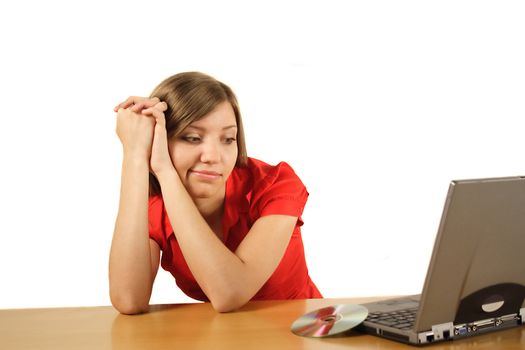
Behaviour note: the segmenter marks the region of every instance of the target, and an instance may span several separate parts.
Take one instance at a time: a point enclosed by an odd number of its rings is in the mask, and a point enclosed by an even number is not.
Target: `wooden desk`
[[[0,310],[0,349],[6,350],[31,349],[87,349],[92,350],[113,349],[126,350],[143,349],[168,350],[183,349],[266,349],[418,349],[411,346],[352,331],[344,337],[328,338],[307,338],[294,335],[290,330],[291,323],[298,317],[312,310],[339,303],[363,303],[379,298],[362,298],[358,299],[331,299],[251,302],[236,313],[220,314],[213,310],[210,304],[189,304],[152,306],[150,312],[142,315],[130,316],[120,315],[111,307],[62,308],[36,309]],[[433,350],[440,349],[525,349],[525,326],[514,329],[478,336],[463,340],[435,344],[425,347]]]

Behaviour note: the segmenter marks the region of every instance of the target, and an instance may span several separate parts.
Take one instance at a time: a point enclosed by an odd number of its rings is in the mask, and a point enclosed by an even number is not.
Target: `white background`
[[[121,147],[115,133],[113,106],[129,95],[147,95],[164,78],[180,71],[197,70],[210,74],[230,85],[238,95],[243,113],[250,155],[274,164],[282,159],[292,164],[311,194],[305,211],[303,233],[311,275],[326,297],[342,297],[420,293],[450,179],[525,174],[523,158],[525,95],[525,3],[518,1],[171,1],[80,1],[4,1],[0,7],[0,160],[0,308],[108,305],[107,261],[117,207],[120,177]],[[188,302],[166,271],[159,272],[151,303]]]

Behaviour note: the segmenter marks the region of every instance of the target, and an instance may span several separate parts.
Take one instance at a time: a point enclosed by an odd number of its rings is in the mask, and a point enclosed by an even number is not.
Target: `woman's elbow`
[[[122,314],[127,315],[133,315],[145,313],[148,311],[149,307],[148,303],[145,303],[142,301],[137,300],[131,297],[116,297],[112,296],[111,299],[112,304],[115,309]]]
[[[235,311],[247,303],[248,300],[244,301],[244,299],[237,296],[232,293],[227,294],[223,294],[210,299],[211,304],[216,311],[220,313],[226,313]]]
[[[232,312],[238,309],[241,306],[234,305],[234,304],[219,302],[212,302],[212,307],[213,305],[214,310],[220,313],[227,313]]]

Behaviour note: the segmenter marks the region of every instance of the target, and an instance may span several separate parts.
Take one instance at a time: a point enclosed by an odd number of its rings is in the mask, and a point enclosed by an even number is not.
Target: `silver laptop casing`
[[[456,339],[520,325],[525,322],[525,216],[525,177],[512,177],[451,181],[422,293],[418,295],[380,302],[364,304],[370,311],[391,311],[419,306],[414,326],[411,330],[402,330],[366,321],[361,328],[369,333],[416,345],[422,345],[438,341]]]

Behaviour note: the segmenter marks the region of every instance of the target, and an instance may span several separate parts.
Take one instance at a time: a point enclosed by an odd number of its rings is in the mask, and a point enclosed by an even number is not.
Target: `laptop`
[[[367,333],[414,345],[423,345],[441,341],[457,339],[518,326],[525,323],[525,176],[451,181],[426,277],[421,294],[365,304],[369,311],[368,317],[358,328]]]

